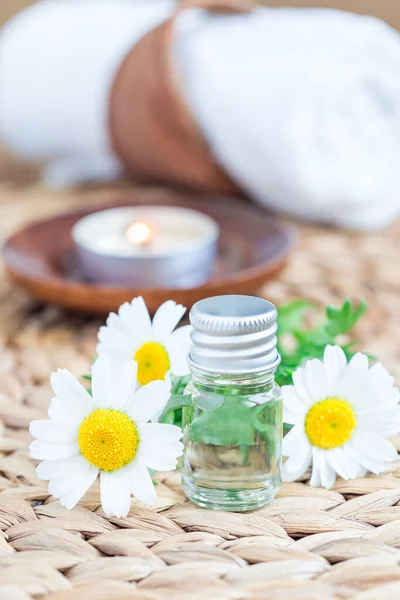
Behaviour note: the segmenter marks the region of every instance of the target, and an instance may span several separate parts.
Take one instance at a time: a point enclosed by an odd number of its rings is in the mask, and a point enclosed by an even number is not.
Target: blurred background
[[[316,6],[342,9],[362,14],[367,14],[375,16],[385,20],[392,26],[400,30],[400,3],[396,0],[276,0],[262,1],[259,2],[268,6],[282,6],[307,7]],[[0,144],[0,182],[21,185],[32,183],[38,178],[38,170],[33,164],[27,164],[15,159]],[[28,6],[35,3],[36,0],[0,0],[0,26],[19,11]],[[127,2],[135,2],[135,0],[127,0]]]
[[[398,0],[271,0],[262,2],[262,3],[269,6],[294,6],[298,7],[309,6],[317,6],[344,9],[363,14],[368,14],[376,16],[385,20],[394,27],[400,28],[400,8]],[[2,0],[0,4],[0,23],[2,23],[22,8],[34,3],[35,0]],[[136,0],[126,0],[130,2]]]
[[[4,182],[23,183],[28,183],[35,180],[37,175],[37,170],[31,165],[24,164],[13,158],[0,144],[0,181]],[[5,23],[8,19],[14,15],[20,10],[34,3],[33,0],[1,0],[0,5],[0,26]]]

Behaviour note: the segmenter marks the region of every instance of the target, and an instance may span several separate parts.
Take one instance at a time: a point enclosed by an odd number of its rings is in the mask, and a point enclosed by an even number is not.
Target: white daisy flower
[[[308,361],[304,368],[297,369],[293,376],[294,386],[283,386],[283,418],[286,423],[294,425],[283,441],[283,455],[289,457],[283,466],[282,477],[283,481],[292,481],[304,474],[312,461],[311,485],[329,488],[334,484],[337,474],[346,480],[364,476],[369,471],[378,475],[385,470],[386,463],[395,460],[398,455],[393,445],[385,438],[397,434],[400,429],[399,391],[394,385],[394,380],[380,363],[369,368],[367,356],[359,353],[354,356],[348,364],[343,350],[337,346],[326,346],[323,362],[316,359]]]
[[[136,391],[137,364],[131,360],[117,361],[103,355],[97,359],[92,372],[92,397],[78,381],[66,370],[59,370],[51,376],[51,384],[56,397],[52,401],[48,412],[49,420],[32,421],[29,432],[37,439],[30,444],[30,457],[43,461],[36,469],[40,479],[49,481],[49,493],[60,500],[62,505],[70,510],[77,504],[100,474],[100,486],[102,507],[107,516],[125,517],[130,509],[130,495],[147,504],[153,504],[156,500],[155,489],[148,469],[167,471],[175,469],[177,465],[177,458],[182,455],[183,445],[180,441],[182,434],[181,428],[171,425],[148,422],[165,404],[169,396],[169,387],[165,381],[154,381]]]
[[[97,354],[136,360],[138,367],[137,384],[145,385],[152,381],[168,379],[170,373],[177,376],[183,376],[189,373],[187,358],[191,343],[190,338],[191,326],[185,326],[174,331],[179,322],[185,313],[186,308],[171,301],[166,302],[157,310],[152,323],[145,303],[142,297],[137,297],[130,303],[126,303],[121,306],[117,314],[111,313],[107,320],[107,326],[101,327],[98,336],[99,342],[97,348]]]

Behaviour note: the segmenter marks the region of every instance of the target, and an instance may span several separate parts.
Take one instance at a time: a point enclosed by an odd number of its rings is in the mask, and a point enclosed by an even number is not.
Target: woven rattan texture
[[[98,321],[69,314],[54,307],[43,307],[10,285],[0,273],[0,418],[4,431],[0,439],[0,600],[27,600],[31,598],[54,600],[160,600],[171,597],[175,600],[263,600],[312,600],[317,599],[392,600],[400,599],[400,461],[385,475],[348,482],[338,480],[333,490],[312,489],[302,482],[283,485],[278,498],[262,510],[249,514],[224,514],[201,510],[186,502],[180,488],[180,473],[158,475],[158,504],[150,510],[133,501],[131,511],[126,519],[107,519],[100,508],[98,487],[93,488],[75,510],[68,512],[48,495],[45,483],[39,481],[27,451],[29,421],[45,417],[51,393],[48,383],[49,372],[59,367],[67,367],[75,374],[85,373],[94,351]],[[382,234],[360,235],[302,226],[295,252],[288,267],[278,281],[266,285],[263,293],[277,303],[301,296],[325,303],[342,301],[345,296],[367,300],[371,310],[357,332],[363,348],[379,356],[400,380],[399,339],[400,330],[399,223]],[[0,229],[2,238],[29,220],[82,204],[80,194],[45,195],[39,188],[15,192],[4,188],[0,193]],[[87,203],[99,201],[98,193],[87,193]]]

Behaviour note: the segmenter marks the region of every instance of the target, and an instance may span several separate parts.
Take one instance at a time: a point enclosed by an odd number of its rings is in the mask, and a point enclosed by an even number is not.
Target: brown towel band
[[[210,151],[181,94],[179,82],[173,65],[171,49],[174,17],[147,34],[133,47],[122,64],[114,82],[110,102],[110,127],[114,149],[132,175],[141,180],[177,184],[209,192],[232,194],[238,192],[238,188],[215,161]],[[219,12],[248,12],[253,8],[248,0],[182,0],[180,9],[196,6]]]
[[[212,12],[239,14],[245,14],[250,12],[256,7],[255,3],[250,0],[180,0],[178,3],[178,10],[195,7],[204,8]]]

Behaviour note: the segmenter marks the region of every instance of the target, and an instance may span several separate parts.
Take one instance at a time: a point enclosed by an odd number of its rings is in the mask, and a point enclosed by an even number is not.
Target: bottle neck
[[[247,389],[261,388],[264,390],[271,387],[275,384],[274,375],[276,370],[262,372],[254,374],[229,374],[209,373],[203,370],[196,369],[192,364],[190,368],[192,375],[192,382],[195,386],[197,385],[214,391],[219,388],[225,388],[229,386],[240,388],[244,391]]]

